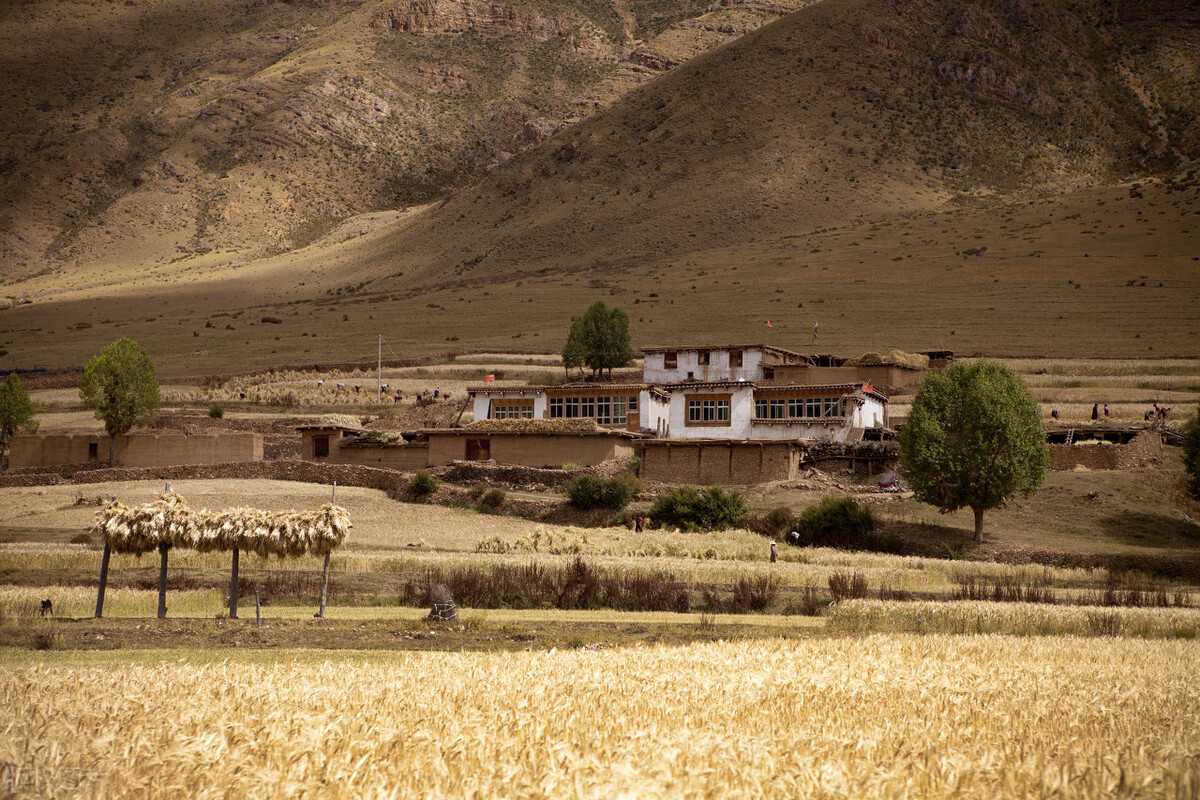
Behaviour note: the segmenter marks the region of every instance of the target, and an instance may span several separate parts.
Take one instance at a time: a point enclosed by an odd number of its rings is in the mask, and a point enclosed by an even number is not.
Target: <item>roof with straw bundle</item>
[[[311,512],[276,512],[250,508],[233,508],[215,512],[191,510],[177,493],[164,493],[153,503],[130,507],[114,501],[99,513],[91,532],[102,537],[114,551],[140,554],[155,550],[162,544],[205,551],[240,549],[264,556],[322,555],[343,544],[351,526],[348,511],[331,503]]]

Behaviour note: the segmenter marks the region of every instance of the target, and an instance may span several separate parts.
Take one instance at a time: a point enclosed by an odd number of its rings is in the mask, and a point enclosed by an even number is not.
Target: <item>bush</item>
[[[798,530],[801,536],[801,543],[834,547],[863,547],[867,537],[875,528],[875,520],[871,510],[849,497],[828,497],[804,509],[798,520]]]
[[[500,508],[505,502],[507,498],[507,494],[503,489],[497,488],[490,488],[480,498],[480,503],[486,508],[494,510]]]
[[[208,417],[216,419],[221,419],[224,415],[224,409],[218,404],[214,403],[210,408],[208,412]]]
[[[564,489],[570,504],[582,509],[599,508],[608,508],[616,510],[624,508],[642,488],[641,482],[630,473],[623,473],[609,478],[603,478],[585,474],[574,478],[565,485]]]
[[[726,492],[719,487],[711,487],[702,492],[691,486],[674,488],[656,500],[650,512],[650,516],[656,525],[676,527],[683,530],[716,530],[735,527],[743,522],[747,512],[745,500],[735,491]]]
[[[92,541],[91,536],[87,533],[79,533],[70,539],[70,544],[76,544],[91,545]]]
[[[751,524],[752,528],[758,533],[776,538],[782,538],[789,532],[797,527],[791,508],[787,506],[779,506],[754,519]]]
[[[847,599],[853,599],[866,598],[868,591],[868,585],[865,575],[857,570],[852,573],[842,572],[836,572],[829,575],[828,582],[831,596],[835,602]]]
[[[414,497],[423,498],[435,492],[440,484],[440,481],[425,470],[418,470],[408,484],[407,489],[408,493]]]

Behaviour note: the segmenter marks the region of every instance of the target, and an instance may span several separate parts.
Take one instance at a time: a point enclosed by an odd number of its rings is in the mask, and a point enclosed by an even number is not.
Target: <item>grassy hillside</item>
[[[144,343],[169,375],[277,365],[373,359],[380,332],[399,356],[463,349],[559,350],[572,316],[599,296],[630,311],[635,345],[739,339],[848,353],[943,346],[964,353],[1139,357],[1194,356],[1200,328],[1199,170],[1178,163],[1197,150],[1196,55],[1187,48],[1196,14],[1186,3],[1096,4],[849,0],[825,0],[672,70],[604,111],[556,134],[445,201],[352,217],[322,237],[327,221],[307,228],[310,245],[263,258],[246,249],[185,252],[170,260],[143,257],[158,242],[129,211],[125,242],[81,269],[62,267],[3,288],[11,307],[0,312],[0,367],[81,364],[102,342],[127,334]],[[603,24],[662,34],[632,47],[620,71],[679,51],[686,32],[736,31],[736,5],[677,21],[690,7],[632,4]],[[366,48],[408,47],[429,57],[453,35],[400,40],[415,31],[363,27],[366,4],[333,21],[359,24]],[[226,215],[239,223],[277,227],[287,214],[276,204]],[[250,193],[263,186],[235,165],[223,181]],[[301,161],[288,161],[272,173],[301,187]]]
[[[738,3],[711,12],[693,0],[646,1],[535,0],[483,3],[466,0],[273,3],[259,0],[172,0],[124,3],[32,0],[6,5],[0,16],[5,81],[0,86],[0,193],[1,279],[10,280],[49,270],[80,274],[131,262],[153,267],[206,254],[256,256],[304,245],[350,215],[425,201],[483,172],[668,68],[797,7],[807,0],[784,0],[777,4]]]

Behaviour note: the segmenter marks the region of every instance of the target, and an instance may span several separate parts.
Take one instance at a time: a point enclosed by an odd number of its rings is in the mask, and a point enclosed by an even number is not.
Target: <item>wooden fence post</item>
[[[330,561],[330,551],[326,551],[324,558],[319,615],[321,619],[326,619],[327,592],[328,588]],[[337,484],[334,480],[332,487],[332,495],[331,504],[336,504],[336,492]]]
[[[110,544],[106,541],[103,552],[97,600],[95,611],[95,618],[102,618],[104,601],[111,550]]]
[[[238,615],[239,585],[239,549],[235,547],[232,553],[232,569],[230,591],[230,600],[229,615],[230,619],[237,619]]]
[[[167,613],[166,596],[168,554],[169,547],[166,543],[159,544],[160,560],[159,595],[157,615],[159,619],[165,619]]]
[[[255,592],[255,601],[256,621],[256,625],[261,625],[261,611],[260,592],[256,585]]]

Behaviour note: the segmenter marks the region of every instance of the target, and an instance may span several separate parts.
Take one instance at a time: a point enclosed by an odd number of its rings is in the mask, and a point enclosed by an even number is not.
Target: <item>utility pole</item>
[[[377,405],[381,405],[381,374],[382,352],[382,335],[378,335],[378,350],[377,373]]]

